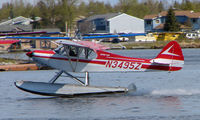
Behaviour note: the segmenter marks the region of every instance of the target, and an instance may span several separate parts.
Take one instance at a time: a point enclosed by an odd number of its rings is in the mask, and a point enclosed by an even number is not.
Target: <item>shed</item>
[[[97,15],[91,16],[89,17],[78,21],[77,25],[80,32],[83,33],[144,33],[144,20],[124,13],[109,13],[107,14]]]

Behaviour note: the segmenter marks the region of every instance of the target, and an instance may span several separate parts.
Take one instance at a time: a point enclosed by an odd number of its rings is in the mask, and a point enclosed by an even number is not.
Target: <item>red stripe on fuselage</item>
[[[51,50],[52,51],[40,50],[35,50],[32,52],[37,53],[50,54],[55,54],[55,52]]]
[[[80,59],[75,59],[73,58],[69,60],[76,62],[78,60],[78,62],[89,63],[97,64],[104,65],[106,64],[106,61],[100,61],[88,60]],[[63,60],[67,61],[70,59],[66,58],[54,57],[38,56],[35,56],[34,54],[34,57],[45,58],[50,59]]]
[[[177,71],[182,69],[182,67],[166,66],[164,65],[145,65],[143,64],[141,68],[146,69],[158,70],[171,71]]]

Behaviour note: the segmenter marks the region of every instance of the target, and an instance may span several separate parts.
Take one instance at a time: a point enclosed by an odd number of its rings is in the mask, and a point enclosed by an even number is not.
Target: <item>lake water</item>
[[[54,74],[55,70],[34,71],[0,72],[0,119],[8,119],[10,120],[15,119],[20,120],[27,119],[52,120],[56,119],[83,120],[156,120],[196,120],[200,119],[200,49],[184,49],[183,51],[185,58],[185,63],[184,67],[181,71],[173,72],[150,72],[106,73],[90,73],[91,81],[91,85],[108,86],[119,86],[126,87],[133,82],[137,87],[137,91],[134,93],[130,93],[126,95],[112,95],[97,97],[85,97],[65,98],[45,97],[24,92],[18,89],[13,85],[16,80],[40,81],[47,82]],[[149,50],[115,50],[111,52],[134,57],[153,58],[161,51],[151,49]],[[57,82],[74,82],[68,78],[60,78]]]

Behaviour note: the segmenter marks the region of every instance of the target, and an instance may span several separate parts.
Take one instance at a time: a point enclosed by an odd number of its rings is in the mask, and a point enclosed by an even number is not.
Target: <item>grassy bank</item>
[[[154,42],[138,42],[140,43],[134,42],[130,42],[122,43],[122,45],[126,46],[127,49],[134,49],[138,48],[145,49],[157,49],[162,48],[170,42],[171,41],[158,41]],[[177,41],[180,45],[182,48],[200,48],[200,40],[184,40],[180,41]]]
[[[200,48],[200,40],[191,40],[193,41],[189,40],[191,41],[178,41],[181,47],[184,48]]]
[[[140,48],[143,49],[141,48],[146,49],[154,49],[161,48],[167,44],[169,42],[164,41],[160,42],[162,41],[158,42],[133,42],[121,43],[128,49],[135,49]]]
[[[17,64],[18,62],[16,60],[4,58],[0,58],[0,65],[14,64]]]

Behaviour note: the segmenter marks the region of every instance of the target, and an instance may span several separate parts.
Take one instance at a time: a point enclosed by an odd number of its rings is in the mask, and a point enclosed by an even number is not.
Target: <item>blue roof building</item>
[[[200,28],[200,12],[186,11],[174,11],[175,13],[176,18],[178,22],[179,22],[181,26],[181,30],[183,31],[187,29],[192,30],[199,30]],[[167,12],[168,11],[164,11],[158,14],[148,15],[147,14],[144,18],[145,33],[146,32],[164,32],[164,25],[166,20]],[[191,25],[188,25],[189,24]]]

